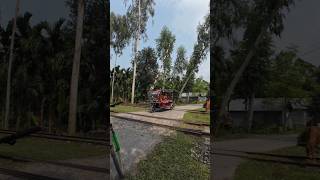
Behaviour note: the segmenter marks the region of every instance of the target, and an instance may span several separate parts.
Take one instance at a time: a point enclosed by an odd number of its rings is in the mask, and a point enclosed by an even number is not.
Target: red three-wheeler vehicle
[[[155,112],[157,110],[172,110],[174,107],[173,90],[161,89],[159,90],[153,90],[148,92],[148,96],[150,104],[150,110],[151,112]]]

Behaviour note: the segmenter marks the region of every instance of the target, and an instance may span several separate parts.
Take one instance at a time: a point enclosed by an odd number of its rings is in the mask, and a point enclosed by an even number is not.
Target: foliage
[[[194,82],[194,84],[192,88],[192,92],[199,93],[207,93],[209,89],[209,84],[208,82],[204,80],[200,77],[201,78],[197,78]]]
[[[38,122],[49,130],[60,132],[66,129],[68,118],[68,102],[70,91],[69,87],[71,74],[73,53],[75,38],[75,20],[77,8],[76,1],[70,0],[66,2],[70,10],[71,21],[67,21],[60,19],[53,23],[45,21],[39,22],[35,25],[31,25],[32,14],[27,12],[23,16],[19,16],[17,20],[17,26],[18,32],[16,36],[15,51],[15,58],[13,62],[12,77],[12,96],[10,117],[9,121],[10,129],[18,129],[32,126],[34,122]],[[107,17],[105,9],[108,7],[105,0],[86,0],[83,39],[83,51],[81,59],[80,71],[78,108],[78,128],[84,132],[98,128],[105,124],[105,100],[107,96],[107,87],[105,83],[108,77],[107,72],[106,62],[108,58],[107,46],[109,45],[109,35],[106,31],[107,27]],[[6,71],[9,45],[9,38],[12,27],[12,21],[10,21],[6,28],[0,26],[0,40],[4,50],[1,55],[0,70],[1,79],[6,79],[6,74],[2,73]],[[0,100],[1,107],[0,114],[3,114],[4,100],[3,93],[1,93]],[[0,85],[0,92],[6,92],[6,85]],[[2,80],[1,84],[5,84],[5,80]]]
[[[110,110],[111,112],[120,113],[134,112],[139,111],[145,111],[146,109],[141,107],[129,106],[121,105],[119,105],[115,107],[111,107]]]
[[[136,95],[137,100],[147,100],[147,93],[154,83],[158,74],[158,65],[155,50],[149,47],[148,47],[143,49],[139,52],[139,53],[137,57],[137,86],[136,86],[139,90]]]
[[[154,0],[140,0],[140,26],[140,32],[138,32],[138,24],[139,26],[138,17],[138,2],[139,1],[135,0],[130,4],[128,6],[126,17],[128,18],[129,26],[129,32],[132,32],[133,34],[132,38],[135,39],[140,35],[146,39],[147,37],[146,31],[147,23],[149,19],[149,17],[153,17],[155,12],[154,9],[155,4]],[[127,5],[127,2],[124,3]],[[126,1],[128,0],[124,0]]]
[[[128,18],[124,15],[117,15],[113,12],[111,12],[110,15],[110,36],[111,34],[110,42],[110,46],[113,47],[114,51],[116,55],[121,55],[122,53],[122,51],[128,44],[132,34],[130,33],[129,29],[128,25],[129,26]]]
[[[185,72],[188,62],[187,63],[186,52],[186,48],[185,50],[184,46],[179,46],[177,49],[177,56],[174,64],[173,73],[173,77],[184,75],[182,74]]]
[[[253,93],[258,97],[263,97],[264,90],[268,81],[270,78],[270,58],[273,53],[271,37],[267,34],[257,48],[255,55],[253,56],[253,60],[251,64],[249,64],[242,76],[239,83],[236,87],[234,94],[234,96],[237,96],[241,98],[248,98]],[[248,52],[247,44],[245,41],[240,48],[232,52],[232,56],[234,59],[233,65],[234,69],[233,71],[236,71],[245,56]]]
[[[156,38],[157,54],[159,58],[162,63],[163,69],[163,74],[162,74],[164,82],[163,86],[165,86],[165,82],[167,77],[168,79],[171,71],[171,66],[172,62],[171,55],[173,51],[175,40],[176,40],[174,35],[172,33],[168,28],[169,27],[164,26],[161,31],[160,34],[160,36],[157,40]]]
[[[289,50],[287,51],[282,51],[272,60],[271,69],[271,81],[269,81],[267,88],[267,95],[273,97],[298,98],[305,98],[310,96],[311,89],[307,87],[312,81],[313,76],[315,69],[313,65],[302,60],[297,57],[295,50]]]
[[[120,69],[120,65],[115,68],[114,67],[110,73],[110,81],[108,82],[112,82],[111,78],[112,78],[113,71],[116,71],[115,82],[114,87],[115,91],[114,92],[115,102],[128,102],[131,95],[131,91],[132,75],[132,69],[128,68],[129,69],[123,69],[125,68]],[[111,88],[111,83],[110,86]]]

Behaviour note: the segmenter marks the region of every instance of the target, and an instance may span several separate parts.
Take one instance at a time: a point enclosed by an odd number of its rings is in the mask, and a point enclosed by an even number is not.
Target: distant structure
[[[284,100],[281,98],[257,98],[254,100],[253,111],[254,109],[253,122],[254,126],[259,126],[259,127],[271,125],[281,125],[284,121],[285,116],[291,119],[294,127],[305,126],[307,122],[310,118],[307,107],[308,103],[307,103],[306,99],[292,98],[288,99],[292,106],[292,108],[289,114],[286,113],[285,108]],[[247,111],[244,99],[235,99],[230,102],[228,109],[231,116],[233,120],[233,127],[246,127],[247,123],[246,121]]]
[[[181,101],[185,103],[199,102],[206,101],[207,97],[207,93],[204,92],[200,93],[201,92],[195,93],[190,92],[188,93],[182,93],[181,96]]]

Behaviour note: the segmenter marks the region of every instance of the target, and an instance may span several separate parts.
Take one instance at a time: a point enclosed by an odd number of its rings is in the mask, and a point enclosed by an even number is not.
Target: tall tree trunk
[[[47,98],[43,97],[41,102],[40,115],[40,119],[39,126],[42,127],[43,127],[44,123],[44,108],[46,99]]]
[[[287,105],[288,105],[289,102],[287,97],[285,97],[284,100],[283,116],[283,124],[284,130],[292,129],[293,127],[292,117],[291,119],[290,117],[290,112]]]
[[[16,3],[16,7],[15,14],[12,31],[10,46],[10,52],[8,70],[7,81],[6,98],[6,104],[5,119],[3,123],[3,125],[4,129],[8,129],[9,122],[10,104],[11,85],[11,78],[12,64],[14,56],[13,52],[15,40],[16,26],[17,17],[19,13],[20,4],[20,0],[17,0]]]
[[[252,129],[253,120],[254,110],[254,105],[255,93],[251,93],[251,95],[249,99],[249,103],[248,116],[248,122],[247,120],[248,124],[248,132],[250,133]]]
[[[52,133],[53,131],[53,125],[55,116],[54,115],[54,109],[52,105],[49,105],[49,114],[48,123],[48,127],[49,133]]]
[[[68,134],[71,135],[75,135],[76,131],[76,127],[77,123],[76,124],[77,118],[77,105],[78,87],[79,75],[80,67],[81,49],[81,45],[83,28],[84,8],[84,0],[79,0],[78,3],[78,8],[77,25],[76,32],[75,49],[73,63],[72,73],[70,91],[69,115],[68,128]]]
[[[190,73],[187,78],[182,87],[179,93],[178,99],[179,98],[180,99],[183,92],[186,86],[193,74],[194,73]]]
[[[21,121],[20,115],[17,116],[16,127],[16,131],[19,131],[20,127]]]
[[[115,74],[116,67],[117,55],[115,57],[115,64],[113,70],[112,87],[111,85],[111,104],[113,104],[114,100],[114,88]]]
[[[141,12],[140,7],[140,0],[138,0],[138,31],[136,35],[134,52],[135,54],[134,62],[133,75],[132,89],[131,98],[131,103],[134,104],[135,92],[135,87],[136,71],[137,64],[136,60],[139,46],[140,36],[140,16]]]
[[[192,67],[192,70],[187,77],[187,78],[184,83],[179,93],[178,99],[179,98],[180,99],[181,98],[181,94],[182,94],[187,84],[191,78],[193,74],[195,69],[196,69],[196,64],[195,67]],[[202,56],[201,54],[202,57],[205,51],[205,49],[202,49],[201,52]]]
[[[268,29],[268,27],[279,9],[278,10],[278,6],[275,7],[273,11],[269,18],[263,26],[262,24],[262,27],[253,45],[250,49],[244,61],[241,65],[239,69],[238,69],[231,82],[227,89],[227,90],[222,99],[221,105],[218,114],[218,124],[226,111],[226,106],[232,94],[235,87],[239,81],[244,71],[249,64],[255,52],[255,47],[257,47],[261,41]]]

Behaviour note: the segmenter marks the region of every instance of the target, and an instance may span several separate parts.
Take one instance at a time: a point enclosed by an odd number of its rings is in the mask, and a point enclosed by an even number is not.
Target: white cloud
[[[171,9],[176,12],[174,16],[172,18],[171,22],[169,22],[174,29],[173,30],[178,33],[188,34],[193,36],[195,39],[196,35],[196,31],[197,25],[201,22],[203,22],[204,16],[208,14],[209,12],[209,0],[162,0],[158,3],[163,6]]]

